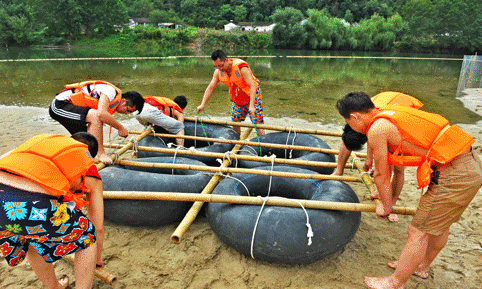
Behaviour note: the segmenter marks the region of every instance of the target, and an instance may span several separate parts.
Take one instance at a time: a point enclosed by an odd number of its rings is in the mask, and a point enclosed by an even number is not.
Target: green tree
[[[345,45],[347,37],[347,29],[340,19],[334,17],[330,15],[326,9],[322,10],[318,10],[310,9],[308,12],[309,18],[309,22],[314,29],[314,39],[309,39],[310,43],[309,44],[312,49],[320,48],[321,49],[338,49]]]
[[[46,29],[45,25],[36,22],[33,15],[33,8],[20,1],[6,1],[0,3],[0,44],[5,45],[12,45],[27,46],[33,44],[38,44],[44,41],[44,37]]]
[[[298,49],[304,46],[306,40],[307,34],[300,22],[303,18],[303,15],[301,11],[291,7],[276,10],[272,17],[276,25],[275,26],[272,32],[272,43],[275,47],[280,48]]]
[[[247,12],[248,12],[246,8],[245,7],[241,5],[237,5],[234,10],[234,20],[235,22],[239,22],[246,21],[247,17]]]

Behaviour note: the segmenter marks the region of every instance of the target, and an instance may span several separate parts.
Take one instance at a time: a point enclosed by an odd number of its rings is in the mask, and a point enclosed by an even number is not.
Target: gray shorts
[[[144,107],[141,113],[135,116],[136,118],[141,124],[146,125],[153,124],[151,125],[157,126],[163,128],[172,134],[176,134],[184,128],[184,124],[181,122],[175,119],[163,114],[160,110],[151,106],[144,106]]]

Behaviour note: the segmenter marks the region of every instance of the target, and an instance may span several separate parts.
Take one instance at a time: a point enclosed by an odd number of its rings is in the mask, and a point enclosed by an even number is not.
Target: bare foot
[[[429,276],[429,271],[428,269],[426,270],[417,270],[412,274],[423,279],[427,279]],[[398,265],[398,261],[392,261],[387,264],[389,268],[396,269]]]
[[[108,165],[112,164],[113,162],[112,160],[107,154],[103,153],[104,154],[100,154],[98,157],[101,162]]]
[[[99,260],[101,261],[97,261],[96,264],[96,268],[104,268],[105,264],[103,260]]]
[[[398,222],[399,220],[399,218],[397,214],[391,214],[388,216],[388,220],[391,222]]]
[[[58,280],[58,281],[60,285],[59,289],[60,288],[64,289],[67,288],[69,285],[69,278],[67,276],[63,276],[63,277]]]
[[[372,277],[365,277],[364,281],[366,285],[370,288],[377,289],[404,289],[404,285],[397,287],[390,282],[388,278]]]

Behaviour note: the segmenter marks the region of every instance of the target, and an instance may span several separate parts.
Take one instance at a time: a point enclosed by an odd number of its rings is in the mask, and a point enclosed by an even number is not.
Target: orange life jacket
[[[146,102],[156,107],[163,112],[163,114],[167,115],[168,116],[173,117],[174,113],[173,114],[174,110],[176,110],[182,113],[183,111],[179,105],[177,103],[170,99],[165,97],[153,96],[145,96],[144,99]]]
[[[383,118],[387,119],[391,122],[398,128],[403,140],[428,150],[427,155],[423,156],[418,156],[404,155],[400,144],[393,154],[389,153],[388,158],[389,163],[398,166],[418,166],[417,177],[419,188],[427,186],[430,182],[430,175],[432,171],[430,167],[433,161],[444,164],[449,162],[469,148],[474,143],[474,139],[455,125],[450,125],[447,119],[439,115],[422,111],[417,109],[395,105],[388,105],[379,110],[378,114],[373,118],[371,125],[378,119]]]
[[[249,103],[250,89],[244,80],[241,74],[239,66],[241,64],[247,64],[244,60],[238,59],[232,59],[228,60],[233,62],[229,73],[224,72],[220,70],[219,73],[219,80],[230,88],[231,100],[232,101],[239,105],[245,105]],[[259,87],[259,80],[251,73],[251,75],[256,85],[256,91]],[[240,89],[244,93],[237,93],[236,89]]]
[[[73,195],[70,191],[70,184],[76,180],[81,176],[85,176],[90,166],[94,164],[94,160],[90,154],[86,145],[71,138],[66,136],[41,134],[31,138],[15,149],[8,155],[0,159],[0,169],[25,177],[37,183],[47,191],[50,195],[58,197],[64,196],[64,200],[68,201],[72,200],[76,202],[78,209],[87,203],[80,198]]]
[[[376,108],[381,108],[387,105],[397,105],[409,107],[418,108],[422,107],[424,105],[419,100],[409,95],[403,93],[390,91],[385,91],[387,92],[382,92],[372,97],[371,99],[374,104]]]
[[[112,84],[108,82],[100,80],[93,80],[91,81],[87,81],[65,85],[63,90],[61,92],[68,90],[70,90],[73,92],[70,98],[71,103],[75,105],[97,109],[99,100],[96,96],[93,95],[93,91],[90,91],[90,85],[101,84],[105,84],[113,87],[116,91],[116,95],[114,99],[109,103],[108,112],[111,114],[115,113],[118,106],[122,97],[122,91],[118,88]],[[83,89],[86,85],[89,93],[90,94],[84,94]]]

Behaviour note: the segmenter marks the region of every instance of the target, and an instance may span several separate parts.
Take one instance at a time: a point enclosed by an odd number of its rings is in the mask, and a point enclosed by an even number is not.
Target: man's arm
[[[245,66],[240,69],[241,74],[244,80],[250,89],[250,93],[249,112],[252,115],[256,114],[255,113],[255,103],[256,91],[257,89],[255,81],[253,79],[252,74],[250,68]]]
[[[219,71],[220,70],[216,69],[213,75],[213,77],[210,83],[206,89],[204,95],[203,94],[203,99],[201,103],[197,108],[197,112],[198,114],[203,111],[206,104],[210,98],[214,90],[219,83]]]
[[[89,219],[94,225],[96,229],[97,237],[96,245],[97,247],[96,264],[103,267],[104,264],[102,258],[102,251],[104,240],[104,214],[103,191],[103,185],[101,180],[94,177],[86,176],[85,181],[85,185],[91,192],[87,194],[87,200],[89,203],[87,206],[88,213],[87,214]]]
[[[349,158],[351,151],[347,148],[343,142],[342,143],[339,150],[338,158],[337,162],[337,166],[335,170],[332,174],[333,175],[342,176],[344,172],[345,165],[347,161]]]
[[[113,127],[119,131],[119,132],[123,131],[127,131],[123,125],[118,121],[108,112],[109,104],[110,103],[109,98],[105,95],[100,93],[100,97],[98,105],[98,117],[100,121]],[[121,135],[122,136],[120,132],[119,135]]]
[[[183,124],[184,120],[184,116],[183,113],[175,109],[173,109],[174,113],[173,114],[174,118],[180,122],[182,122]]]
[[[386,217],[391,213],[393,204],[392,201],[392,187],[390,179],[391,177],[391,167],[388,161],[388,138],[390,133],[394,133],[392,127],[388,124],[386,120],[377,120],[372,126],[367,134],[368,138],[368,147],[372,150],[375,163],[375,168],[374,179],[379,195],[381,202],[377,207],[377,215],[380,217]]]

